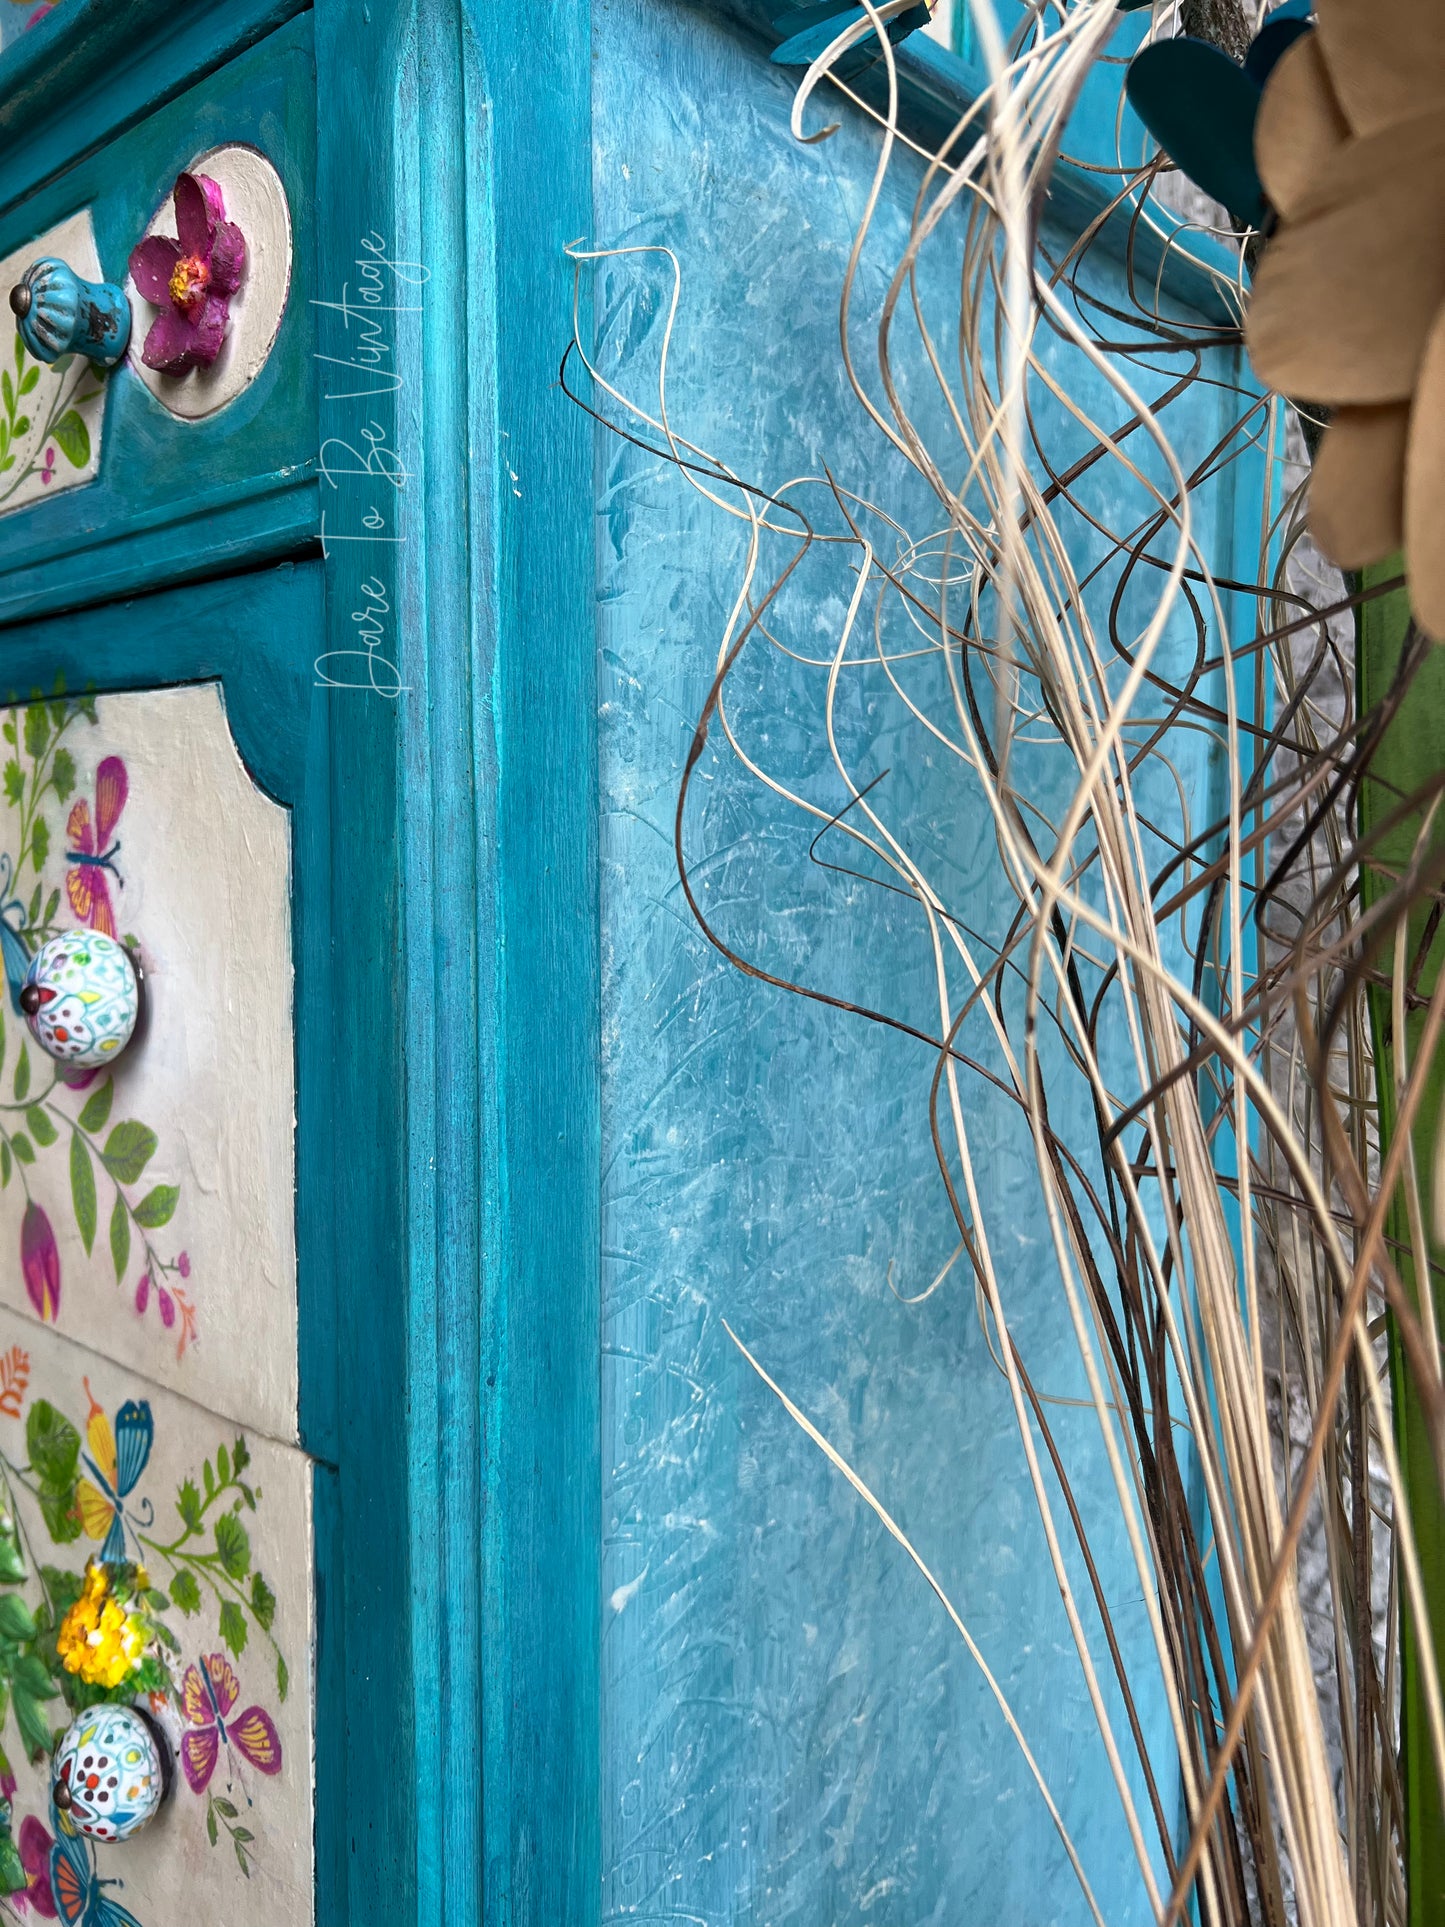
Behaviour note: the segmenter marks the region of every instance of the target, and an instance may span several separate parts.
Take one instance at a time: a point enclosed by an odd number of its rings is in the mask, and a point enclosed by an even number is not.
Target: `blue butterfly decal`
[[[90,1842],[86,1837],[67,1830],[68,1821],[52,1807],[52,1823],[56,1837],[51,1853],[51,1892],[63,1927],[141,1927],[135,1916],[103,1890],[120,1882],[100,1880]]]
[[[82,1526],[88,1537],[103,1540],[102,1561],[115,1564],[125,1561],[126,1502],[146,1468],[153,1444],[154,1424],[149,1402],[126,1401],[117,1412],[114,1425],[94,1398],[87,1379],[84,1384],[92,1403],[85,1432],[89,1449],[84,1462],[90,1477],[78,1480],[77,1497]],[[153,1511],[147,1501],[144,1514],[136,1513],[139,1523],[148,1527],[153,1521]]]
[[[0,854],[0,954],[12,1009],[17,1016],[23,1016],[20,994],[30,966],[30,955],[21,934],[26,918],[24,907],[12,893],[14,879],[10,853]]]

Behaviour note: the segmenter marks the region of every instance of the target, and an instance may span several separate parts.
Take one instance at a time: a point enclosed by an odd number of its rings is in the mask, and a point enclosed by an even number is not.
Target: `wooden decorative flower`
[[[1414,613],[1424,631],[1445,642],[1445,32],[1435,0],[1317,0],[1317,28],[1293,43],[1268,78],[1255,129],[1255,155],[1264,188],[1279,220],[1260,261],[1246,321],[1247,346],[1259,378],[1296,401],[1332,411],[1313,469],[1309,526],[1321,550],[1339,566],[1354,569],[1383,559],[1404,546]]]

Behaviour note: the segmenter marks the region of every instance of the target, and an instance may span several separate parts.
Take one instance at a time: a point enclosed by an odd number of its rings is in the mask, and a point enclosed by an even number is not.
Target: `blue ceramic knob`
[[[130,1705],[101,1704],[80,1715],[64,1733],[53,1759],[51,1794],[58,1815],[75,1831],[101,1841],[116,1842],[131,1838],[153,1819],[168,1791],[170,1776],[168,1751],[158,1728],[142,1711]]]
[[[25,346],[36,359],[50,364],[66,354],[78,353],[108,368],[124,357],[130,336],[131,314],[125,291],[115,284],[86,282],[59,259],[47,257],[36,260],[10,294],[10,304]]]
[[[75,1068],[91,1068],[110,1062],[123,1051],[134,1033],[140,1010],[140,979],[127,947],[100,932],[84,929],[64,932],[45,943],[32,960],[18,998],[29,1029],[38,1044],[50,1057]]]

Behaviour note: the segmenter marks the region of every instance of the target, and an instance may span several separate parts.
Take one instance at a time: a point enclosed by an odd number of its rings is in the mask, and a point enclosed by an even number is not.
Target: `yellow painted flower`
[[[103,1565],[93,1564],[88,1567],[83,1593],[66,1614],[57,1636],[57,1649],[66,1670],[90,1684],[110,1688],[121,1687],[141,1663],[151,1633],[143,1617],[127,1611],[112,1595],[110,1577]]]

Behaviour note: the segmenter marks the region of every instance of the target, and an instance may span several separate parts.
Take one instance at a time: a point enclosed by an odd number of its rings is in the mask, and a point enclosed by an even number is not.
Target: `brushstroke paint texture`
[[[1088,1914],[1056,1836],[984,1684],[915,1571],[742,1363],[720,1327],[726,1319],[914,1535],[1001,1677],[1052,1784],[1110,1927],[1145,1921],[1145,1899],[1046,1554],[1005,1387],[988,1359],[962,1264],[922,1307],[895,1301],[926,1286],[955,1244],[926,1131],[931,1058],[922,1048],[742,978],[703,942],[674,873],[672,817],[683,761],[739,575],[744,537],[653,458],[604,437],[598,450],[603,938],[603,1913],[720,1927],[818,1927],[872,1920],[1076,1927]],[[837,350],[837,293],[877,150],[855,123],[811,151],[789,137],[790,86],[745,43],[687,10],[616,0],[595,21],[596,245],[667,243],[681,258],[684,292],[670,387],[675,426],[751,478],[772,482],[828,464],[918,530],[937,526],[937,505],[891,456],[844,386]],[[809,866],[807,825],[710,750],[687,820],[697,886],[727,932],[768,967],[934,1025],[937,1010],[920,916],[906,901]],[[1070,1397],[1085,1390],[1043,1220],[1031,1146],[1018,1112],[974,1083],[966,1098],[1016,1335],[1038,1386]],[[979,793],[929,760],[921,737],[884,698],[865,716],[844,687],[839,726],[870,774],[889,765],[887,811],[921,825],[956,910],[996,938],[1012,916]],[[1168,1803],[1176,1794],[1162,1694],[1094,1415],[1056,1408],[1052,1416],[1079,1483]],[[819,675],[757,650],[729,687],[740,728],[812,794],[825,774]],[[605,375],[650,405],[668,294],[665,263],[628,261],[600,268],[593,295]],[[899,161],[860,282],[859,347],[905,228],[918,174]],[[1194,460],[1219,437],[1222,403],[1201,383],[1169,428]],[[1056,814],[1071,790],[1064,758],[1037,747],[1021,751],[1023,786]],[[1180,750],[1194,810],[1217,815],[1222,777],[1198,735]],[[957,264],[946,244],[923,258],[923,298],[944,341]],[[1085,365],[1048,342],[1042,352],[1102,421],[1124,412]],[[1115,467],[1090,473],[1091,503],[1118,527],[1143,514]],[[818,567],[815,655],[834,647],[848,585]],[[1070,1141],[1091,1142],[1088,1100],[1072,1080],[1057,1117]],[[1230,512],[1205,493],[1195,505],[1218,561],[1229,540]],[[1076,424],[1046,418],[1060,466],[1088,446]],[[907,369],[912,401],[942,446],[942,410]],[[1097,537],[1066,523],[1076,565],[1098,555]],[[1172,804],[1155,774],[1140,789],[1167,820]],[[1093,612],[1102,622],[1116,574],[1107,570]],[[1176,668],[1193,644],[1180,624],[1171,639]],[[1084,1616],[1103,1670],[1108,1668],[1096,1615]],[[1108,1691],[1116,1731],[1129,1749],[1118,1693]],[[970,1045],[1001,1069],[978,1027]]]

